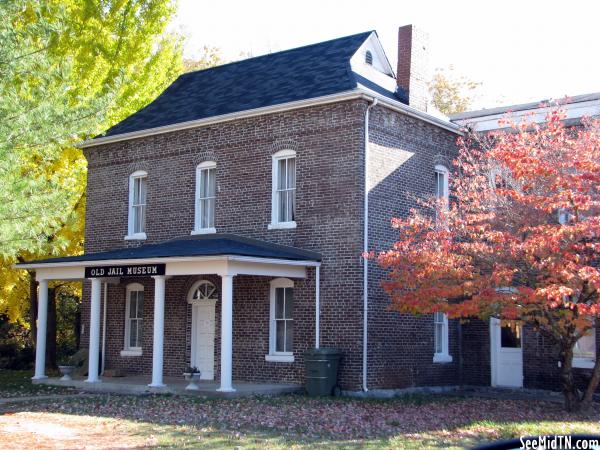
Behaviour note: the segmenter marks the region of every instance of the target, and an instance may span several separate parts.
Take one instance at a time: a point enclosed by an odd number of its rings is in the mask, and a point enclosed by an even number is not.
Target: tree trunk
[[[574,381],[572,368],[573,356],[573,345],[564,344],[560,354],[561,364],[560,378],[565,402],[565,409],[570,412],[577,411],[581,408],[581,399]]]
[[[594,367],[591,378],[586,388],[585,393],[581,405],[581,410],[588,410],[591,406],[593,399],[594,394],[597,389],[600,382],[600,357],[596,354],[596,359]]]
[[[48,312],[47,333],[46,337],[47,341],[46,348],[46,367],[52,369],[57,369],[57,331],[56,298],[57,288],[48,288]]]
[[[31,335],[30,338],[33,345],[35,348],[37,345],[36,341],[37,337],[37,307],[38,301],[37,284],[34,271],[28,271],[29,277],[29,313],[30,331]]]
[[[78,351],[80,349],[81,339],[81,302],[80,302],[75,315],[75,331],[74,329],[75,335],[75,347]]]

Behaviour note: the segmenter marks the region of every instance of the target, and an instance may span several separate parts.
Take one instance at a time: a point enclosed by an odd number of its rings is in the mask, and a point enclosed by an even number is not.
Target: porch
[[[185,330],[185,323],[180,316],[173,316],[171,291],[166,287],[186,278],[199,277],[201,283],[220,290],[220,317],[217,323],[220,330],[215,358],[218,362],[220,383],[213,382],[212,369],[201,373],[210,375],[211,380],[202,384],[202,392],[234,393],[239,388],[233,382],[234,370],[234,324],[233,320],[234,286],[241,286],[233,280],[249,276],[286,284],[273,289],[284,291],[294,279],[306,279],[308,268],[314,269],[314,294],[304,295],[305,300],[303,317],[314,317],[314,337],[304,335],[303,346],[296,351],[306,350],[307,346],[319,347],[320,285],[320,255],[314,252],[228,234],[209,235],[186,237],[161,243],[85,255],[19,264],[16,268],[35,269],[39,287],[39,297],[36,360],[34,382],[63,383],[57,380],[48,380],[45,373],[45,346],[48,294],[48,282],[55,280],[86,280],[90,281],[88,335],[89,342],[88,375],[85,380],[73,380],[78,386],[90,390],[109,392],[122,389],[142,392],[171,391],[183,391],[184,380],[165,376],[178,374],[181,366],[174,370],[170,356],[174,350],[179,352],[184,346],[174,344],[169,333],[178,332],[174,327]],[[140,346],[122,349],[121,356],[138,359],[140,364],[135,369],[152,368],[132,371],[142,375],[120,379],[100,377],[104,370],[105,344],[107,329],[106,306],[110,301],[110,286],[123,285],[123,279],[137,290],[151,289],[149,293],[153,303],[148,323],[148,342],[143,352]],[[198,290],[194,287],[187,300],[195,315],[191,315],[193,336],[205,334],[204,324],[210,323],[208,310],[213,318],[216,299],[200,296],[196,298],[190,295]],[[258,378],[268,384],[257,384],[240,380],[239,387],[246,395],[297,390],[299,385],[270,385],[271,381],[283,381],[291,378],[268,375]],[[266,364],[294,362],[293,349],[277,344],[277,350],[260,356]],[[206,359],[198,353],[198,349],[211,347],[199,341],[192,341],[190,365]],[[133,277],[149,281],[141,283],[129,283]],[[109,319],[109,329],[120,326]],[[133,333],[126,332],[126,343]],[[239,307],[249,303],[240,299]],[[299,383],[301,378],[296,376],[292,382]],[[213,284],[204,280],[211,276]],[[245,336],[237,330],[235,336]],[[279,300],[287,302],[287,295]],[[246,381],[258,379],[249,377]],[[275,350],[275,345],[268,346]]]
[[[281,383],[254,383],[234,380],[235,391],[223,392],[218,390],[219,382],[202,380],[197,383],[199,390],[185,390],[188,383],[181,377],[163,377],[165,386],[158,388],[150,386],[152,380],[150,376],[140,375],[136,376],[113,377],[99,377],[99,381],[95,383],[88,383],[84,377],[73,378],[69,381],[64,381],[59,378],[47,378],[32,381],[37,384],[45,384],[54,386],[73,387],[87,392],[144,395],[142,394],[167,394],[188,395],[215,398],[224,397],[246,397],[258,395],[273,396],[303,392],[303,387],[297,384]]]

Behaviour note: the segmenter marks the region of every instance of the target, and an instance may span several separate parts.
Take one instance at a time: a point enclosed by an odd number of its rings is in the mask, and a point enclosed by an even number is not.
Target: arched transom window
[[[195,301],[212,300],[217,299],[217,290],[215,285],[209,281],[205,280],[202,280],[194,284],[194,285],[190,291],[190,296],[189,301]]]

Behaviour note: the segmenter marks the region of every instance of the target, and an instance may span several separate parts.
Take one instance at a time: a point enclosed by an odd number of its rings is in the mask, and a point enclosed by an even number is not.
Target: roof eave
[[[230,254],[222,255],[200,256],[170,257],[157,257],[117,259],[71,261],[57,262],[43,262],[21,263],[11,266],[15,269],[30,270],[45,268],[70,267],[80,267],[84,266],[91,267],[101,266],[109,264],[119,265],[120,264],[151,264],[175,262],[196,261],[207,261],[224,260],[237,261],[249,261],[274,264],[301,265],[306,266],[318,266],[321,264],[320,259],[293,259],[266,257],[249,256]]]
[[[460,135],[464,134],[463,133],[460,126],[452,122],[446,121],[403,103],[389,98],[373,91],[365,89],[363,89],[364,95],[365,97],[370,99],[377,98],[379,104],[406,115],[410,116]]]
[[[84,148],[122,141],[134,139],[204,126],[212,124],[225,122],[262,115],[269,114],[295,109],[338,102],[361,97],[361,92],[355,89],[325,96],[274,105],[265,107],[257,108],[221,115],[152,128],[138,131],[91,139],[82,142],[77,146]]]
[[[373,91],[358,88],[325,96],[254,109],[216,116],[133,132],[98,138],[84,141],[77,145],[81,148],[85,148],[173,132],[246,118],[313,106],[322,105],[361,98],[371,100],[376,97],[380,103],[395,110],[456,133],[461,134],[459,126],[451,122],[447,122],[397,101],[392,100]]]

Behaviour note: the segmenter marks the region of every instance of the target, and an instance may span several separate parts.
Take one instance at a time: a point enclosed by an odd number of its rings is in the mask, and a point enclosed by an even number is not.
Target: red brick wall
[[[490,386],[491,382],[491,369],[490,338],[489,323],[478,319],[473,319],[462,325],[462,344],[463,364],[462,371],[464,384],[469,385]]]
[[[340,373],[343,389],[358,389],[360,385],[362,280],[361,247],[362,188],[363,112],[367,102],[354,101],[246,119],[85,149],[89,165],[86,225],[86,252],[93,252],[142,244],[122,239],[127,233],[128,179],[132,172],[141,169],[148,171],[147,242],[157,242],[190,234],[193,227],[196,164],[208,160],[217,160],[217,185],[216,228],[218,232],[227,232],[317,251],[323,255],[321,274],[321,318],[322,346],[339,346],[345,354]],[[302,352],[314,344],[314,269],[308,269],[308,279],[296,280],[295,341],[295,363],[266,363],[264,356],[268,353],[269,278],[236,277],[234,283],[234,379],[303,382]],[[178,375],[189,361],[190,310],[185,301],[192,280],[176,277],[167,281],[165,335],[165,373]],[[297,151],[297,229],[267,230],[271,217],[271,155],[284,147]],[[118,354],[123,346],[124,280],[119,287],[111,287],[109,332],[110,336],[109,363],[127,370],[150,373],[151,355],[153,281],[147,279],[143,357],[122,359]],[[89,286],[87,282],[84,293],[84,346],[87,341],[89,321]],[[217,330],[216,352],[220,347]]]
[[[530,388],[543,389],[560,390],[559,367],[559,350],[552,336],[535,330],[531,327],[525,327],[523,335],[524,386]],[[575,368],[575,380],[582,389],[586,386],[592,371],[591,369],[587,369]],[[596,346],[597,354],[600,347],[600,331],[596,329]],[[597,390],[600,394],[600,386]]]
[[[452,170],[450,162],[456,153],[455,134],[418,120],[382,107],[374,107],[371,112],[369,135],[371,144],[370,162],[369,227],[369,245],[372,250],[380,251],[389,248],[398,237],[397,232],[391,228],[391,218],[407,216],[410,208],[417,206],[412,195],[429,196],[435,192],[434,168],[436,164],[443,164]],[[455,321],[449,321],[449,352],[453,359],[452,363],[433,363],[434,345],[434,328],[432,315],[417,317],[388,311],[390,300],[381,287],[381,282],[387,275],[372,261],[369,272],[369,370],[368,379],[370,388],[402,388],[414,386],[453,385],[460,384],[458,365],[459,358],[458,325]]]
[[[262,381],[299,382],[303,375],[302,354],[314,344],[314,278],[311,274],[306,280],[295,279],[294,348],[296,359],[295,363],[274,363],[265,361],[265,355],[269,353],[269,310],[270,306],[269,289],[270,277],[236,276],[234,280],[233,337],[233,374],[235,380]],[[152,366],[152,338],[154,283],[152,279],[144,278],[125,279],[118,285],[109,285],[107,310],[106,369],[118,369],[131,374],[150,374]],[[180,376],[190,363],[191,340],[191,306],[187,303],[188,293],[194,282],[204,278],[217,286],[215,334],[215,379],[219,380],[220,352],[220,303],[221,279],[217,276],[170,277],[166,286],[164,360],[164,373],[168,376]],[[145,298],[143,320],[142,356],[120,356],[124,346],[125,291],[127,285],[132,282],[143,284]]]

